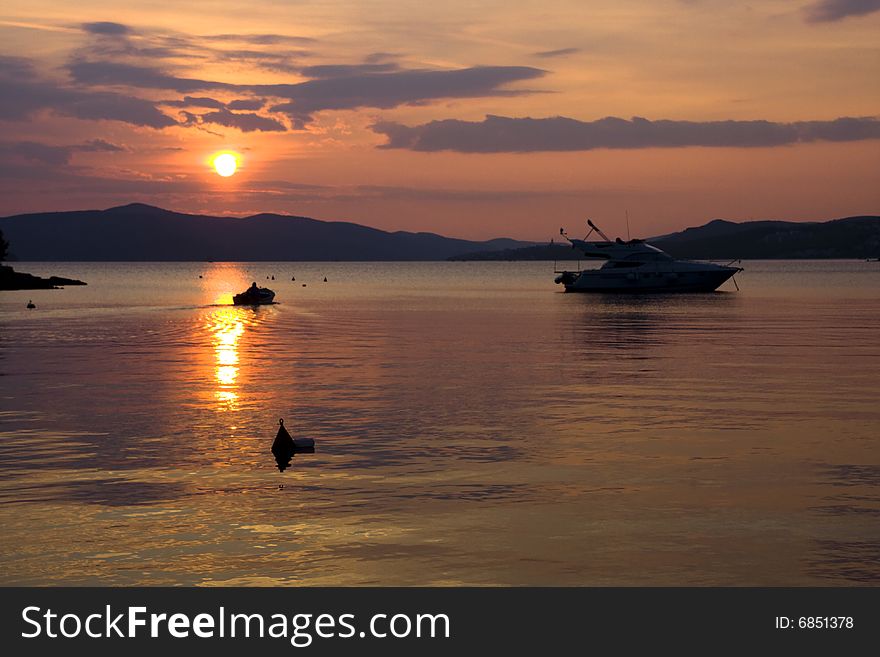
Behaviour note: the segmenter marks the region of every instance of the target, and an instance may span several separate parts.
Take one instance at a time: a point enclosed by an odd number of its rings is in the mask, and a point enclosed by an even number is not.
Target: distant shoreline
[[[144,204],[131,204],[108,209],[21,215],[0,218],[0,227],[10,244],[10,260],[37,262],[389,262],[488,260],[562,260],[571,252],[569,245],[540,243],[504,238],[478,241],[447,237],[436,233],[399,231],[389,232],[349,222],[319,220],[287,215],[259,214],[243,218],[216,217],[178,213]],[[675,233],[647,240],[677,258],[716,260],[751,259],[871,259],[880,257],[880,215],[847,217],[824,222],[759,221],[737,223],[719,219]]]
[[[21,272],[17,272],[10,266],[0,266],[0,291],[38,290],[45,289],[60,289],[65,286],[73,286],[86,285],[84,281],[55,276],[44,278],[27,273]]]

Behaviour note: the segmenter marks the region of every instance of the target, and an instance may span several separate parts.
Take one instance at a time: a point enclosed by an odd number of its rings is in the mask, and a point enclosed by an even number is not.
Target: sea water
[[[0,293],[0,583],[61,585],[840,585],[880,583],[880,266],[877,262],[743,262],[744,271],[714,294],[632,296],[563,294],[548,263],[15,263],[19,271],[84,279],[88,287]],[[316,439],[314,454],[297,454],[281,473],[270,450],[280,417],[292,434]],[[254,282],[275,289],[277,305],[255,308],[233,307],[230,297]]]

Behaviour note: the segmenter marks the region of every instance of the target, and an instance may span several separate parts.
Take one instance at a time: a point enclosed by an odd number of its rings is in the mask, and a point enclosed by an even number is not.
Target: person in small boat
[[[258,291],[258,288],[256,282],[252,282],[252,284],[249,290],[250,292],[254,292]]]

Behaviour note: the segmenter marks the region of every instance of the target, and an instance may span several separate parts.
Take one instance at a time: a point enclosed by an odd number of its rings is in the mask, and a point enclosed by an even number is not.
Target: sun
[[[223,152],[215,155],[212,159],[212,163],[217,173],[223,177],[231,177],[236,171],[238,166],[239,156],[235,153],[227,152]]]

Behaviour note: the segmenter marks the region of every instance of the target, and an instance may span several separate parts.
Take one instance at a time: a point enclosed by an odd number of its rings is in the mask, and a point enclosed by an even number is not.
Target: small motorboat
[[[275,292],[267,288],[258,288],[255,282],[247,290],[239,294],[233,296],[233,305],[261,305],[274,303]]]

